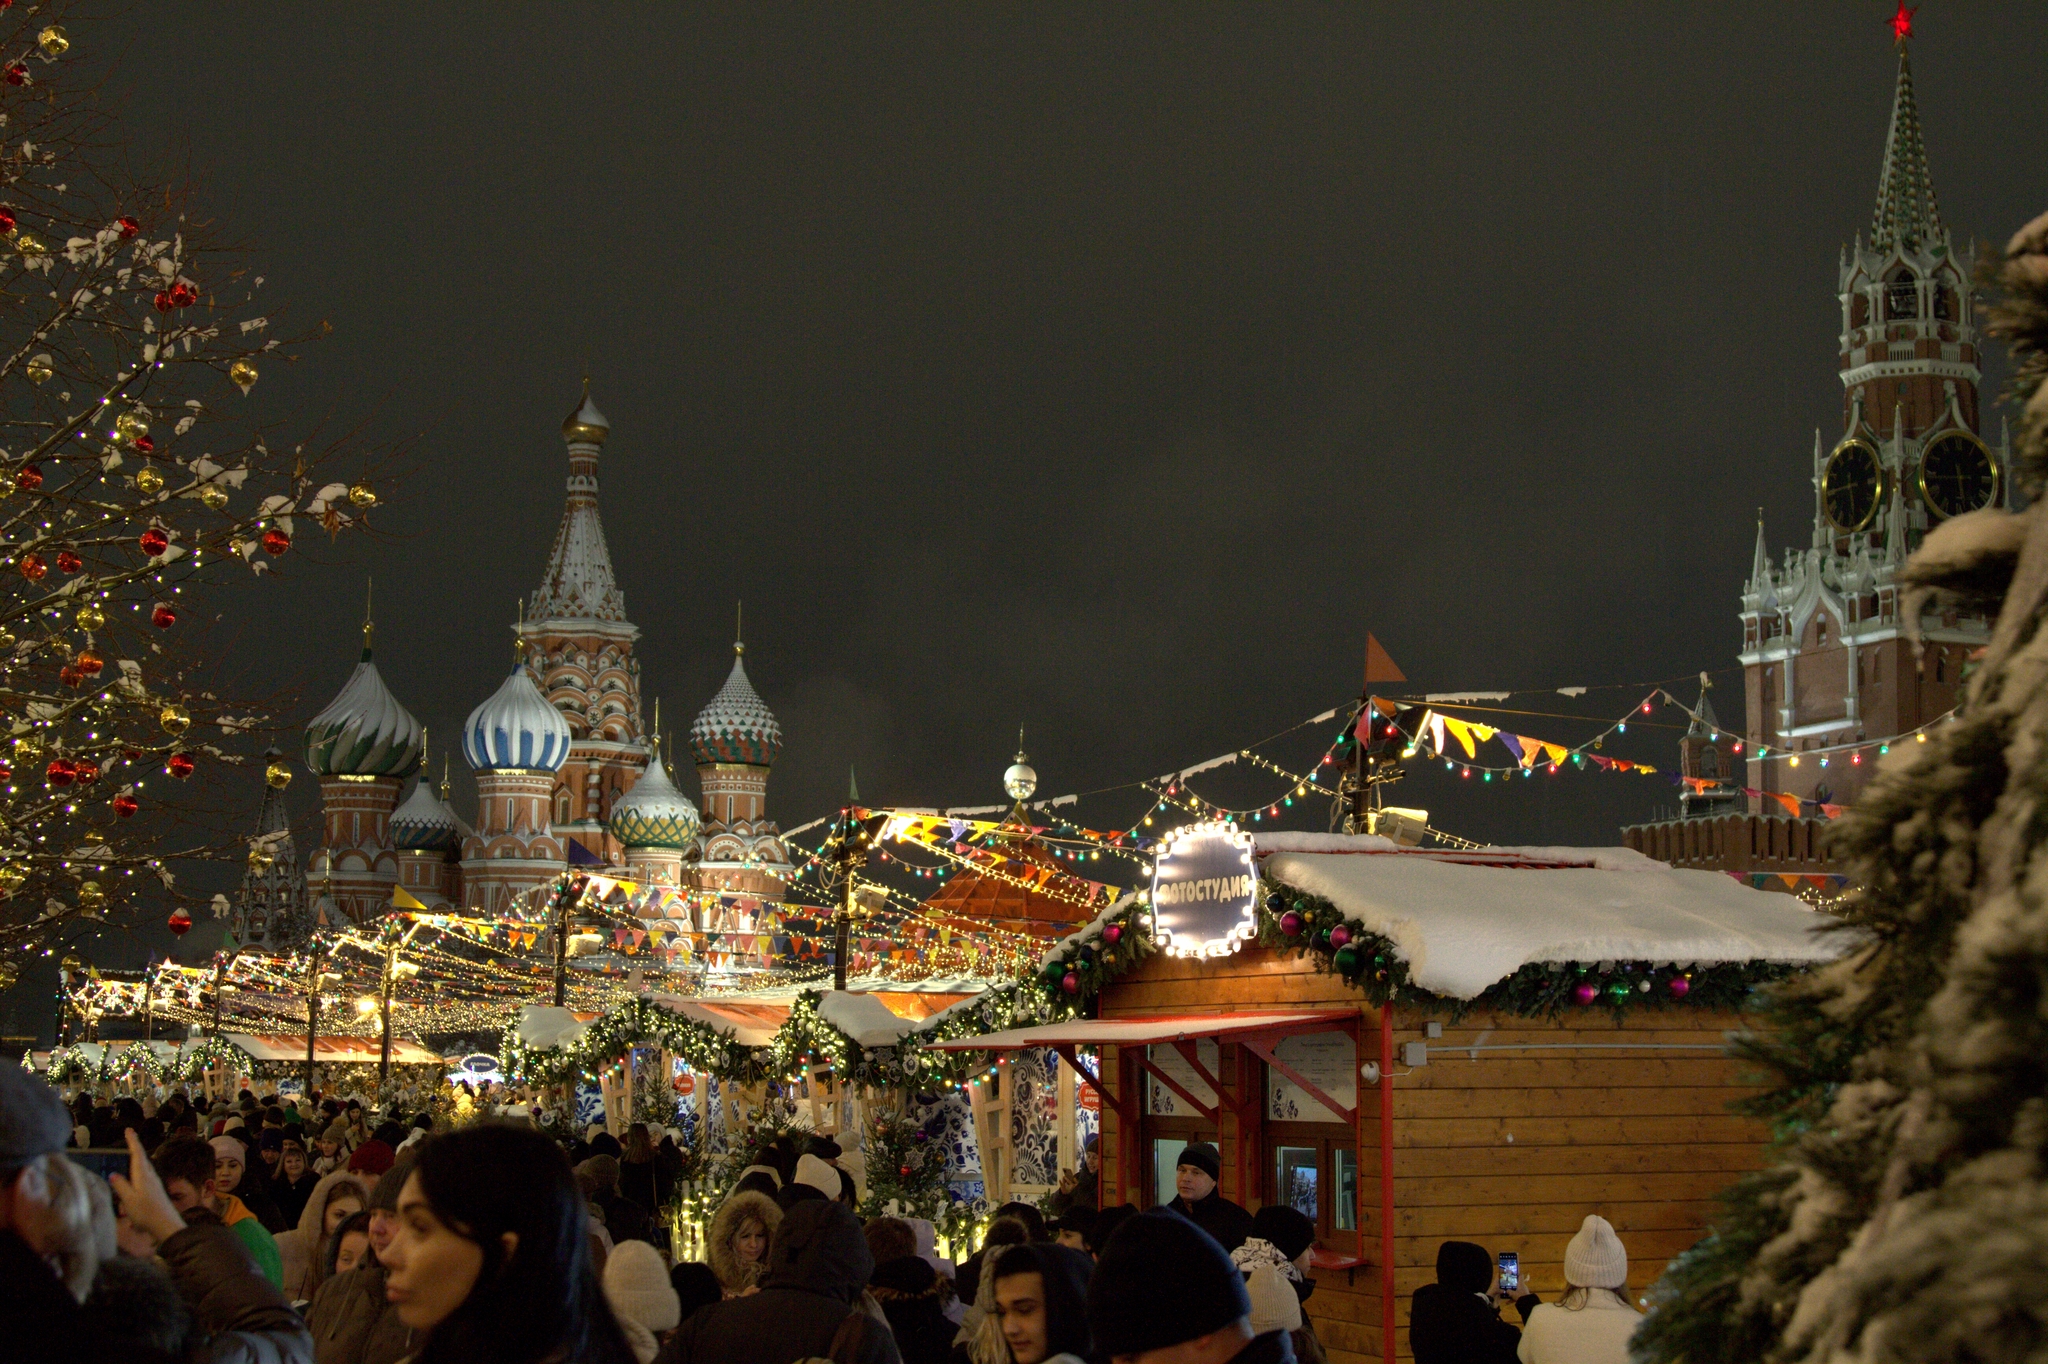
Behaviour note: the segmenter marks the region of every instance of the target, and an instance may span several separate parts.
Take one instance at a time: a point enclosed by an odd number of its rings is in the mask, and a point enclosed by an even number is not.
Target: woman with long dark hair
[[[552,1141],[531,1127],[485,1123],[428,1139],[398,1197],[398,1228],[379,1257],[387,1268],[386,1295],[408,1327],[429,1332],[417,1364],[637,1364],[634,1356],[603,1295],[584,1237],[587,1213],[566,1160]]]

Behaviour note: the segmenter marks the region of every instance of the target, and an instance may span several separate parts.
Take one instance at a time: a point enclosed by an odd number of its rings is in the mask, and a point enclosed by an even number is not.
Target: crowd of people
[[[999,1207],[979,1247],[958,1266],[938,1254],[935,1227],[920,1218],[858,1216],[861,1159],[827,1137],[779,1138],[757,1151],[710,1222],[700,1259],[675,1259],[658,1218],[682,1167],[673,1140],[635,1123],[623,1142],[599,1128],[564,1144],[527,1121],[486,1119],[437,1133],[431,1117],[373,1113],[358,1101],[255,1098],[203,1106],[175,1091],[160,1104],[80,1098],[68,1106],[34,1074],[0,1066],[0,1334],[8,1358],[237,1364],[794,1364],[1323,1364],[1327,1357],[1307,1311],[1315,1224],[1284,1204],[1249,1211],[1219,1194],[1217,1148],[1193,1141],[1180,1153],[1173,1200],[1156,1209],[1103,1205],[1095,1143],[1050,1200],[1051,1218],[1022,1202]],[[1486,1249],[1451,1241],[1438,1256],[1438,1282],[1415,1293],[1411,1337],[1417,1364],[1620,1364],[1637,1316],[1624,1297],[1627,1257],[1609,1224],[1590,1216],[1564,1255],[1569,1288],[1556,1304],[1501,1291]],[[78,1158],[80,1148],[127,1152],[103,1179]],[[1526,1324],[1519,1330],[1498,1315],[1510,1299]]]

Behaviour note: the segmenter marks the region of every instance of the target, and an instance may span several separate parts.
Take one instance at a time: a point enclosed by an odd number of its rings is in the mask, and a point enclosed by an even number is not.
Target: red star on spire
[[[1903,43],[1912,36],[1913,17],[1917,12],[1917,6],[1909,7],[1900,0],[1896,12],[1889,22],[1896,42]]]

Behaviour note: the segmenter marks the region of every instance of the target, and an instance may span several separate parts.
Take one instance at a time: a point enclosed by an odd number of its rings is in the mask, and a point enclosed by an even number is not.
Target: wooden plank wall
[[[1525,1282],[1550,1300],[1563,1289],[1563,1248],[1586,1214],[1596,1211],[1613,1222],[1630,1253],[1629,1293],[1638,1299],[1671,1258],[1703,1234],[1720,1188],[1760,1163],[1765,1129],[1726,1112],[1727,1103],[1751,1092],[1717,1045],[1741,1021],[1729,1015],[1660,1011],[1617,1024],[1600,1012],[1571,1016],[1557,1026],[1505,1016],[1470,1016],[1428,1040],[1429,1014],[1399,1010],[1396,1019],[1394,1190],[1398,1357],[1407,1358],[1407,1303],[1415,1288],[1433,1281],[1436,1250],[1443,1240],[1467,1240],[1520,1254]],[[1251,947],[1219,963],[1155,957],[1102,993],[1101,1017],[1299,1007],[1360,1009],[1360,1061],[1376,1059],[1379,1019],[1354,989],[1300,960]],[[1333,1362],[1347,1364],[1382,1357],[1379,1089],[1359,1085],[1359,1217],[1367,1265],[1356,1271],[1321,1271],[1308,1311]],[[1255,1210],[1261,1203],[1264,1154],[1259,1134],[1224,1120],[1224,1194]],[[1147,1154],[1104,1113],[1105,1203],[1139,1202]],[[1222,1049],[1225,1078],[1262,1088],[1261,1067],[1234,1046]],[[1137,1103],[1144,1092],[1134,1065],[1111,1055],[1103,1060],[1107,1078]],[[1428,1041],[1430,1064],[1410,1071],[1397,1063],[1402,1042]],[[1459,1052],[1458,1046],[1540,1045],[1544,1050]],[[1325,1247],[1349,1252],[1348,1233]]]

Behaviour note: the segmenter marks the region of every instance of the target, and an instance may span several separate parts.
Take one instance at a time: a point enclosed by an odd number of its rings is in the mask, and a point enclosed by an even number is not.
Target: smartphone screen
[[[1501,1252],[1498,1256],[1500,1289],[1509,1292],[1519,1292],[1519,1275],[1518,1254],[1514,1252]]]
[[[115,1173],[128,1174],[130,1165],[130,1157],[127,1149],[95,1148],[82,1149],[68,1148],[64,1153],[71,1161],[103,1177]]]

